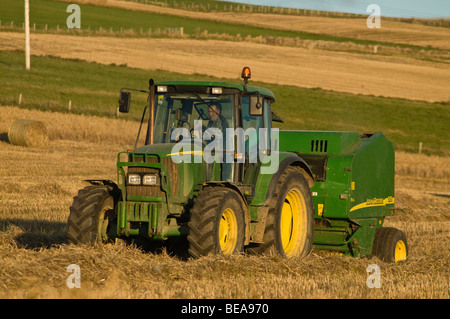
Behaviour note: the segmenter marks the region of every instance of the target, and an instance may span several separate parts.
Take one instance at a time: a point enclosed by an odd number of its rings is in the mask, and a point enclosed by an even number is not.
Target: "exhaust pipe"
[[[153,129],[154,123],[155,103],[155,89],[154,80],[150,78],[149,83],[149,95],[148,99],[149,99],[150,112],[149,116],[148,125],[145,143],[146,145],[153,144],[154,138]]]

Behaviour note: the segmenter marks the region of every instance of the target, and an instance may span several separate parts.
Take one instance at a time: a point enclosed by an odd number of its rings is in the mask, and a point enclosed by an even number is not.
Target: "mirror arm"
[[[256,105],[257,109],[260,109],[262,107],[261,98],[260,92],[258,90],[257,95],[257,101]]]
[[[139,128],[135,144],[134,149],[138,148],[137,147],[137,146],[139,139],[142,126],[146,111],[146,109],[150,106],[148,105],[146,106],[145,106],[142,117],[141,119]]]
[[[122,88],[121,87],[120,92],[125,91],[132,91],[145,93],[149,93],[148,91],[135,89],[129,88]]]

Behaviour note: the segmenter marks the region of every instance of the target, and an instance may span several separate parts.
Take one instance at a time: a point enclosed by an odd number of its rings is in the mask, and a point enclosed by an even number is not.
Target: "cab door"
[[[268,100],[262,97],[260,97],[262,105],[262,113],[257,115],[251,110],[251,98],[255,98],[257,96],[247,96],[243,95],[241,102],[241,114],[243,134],[243,152],[239,152],[241,148],[237,147],[237,157],[241,156],[243,159],[242,163],[239,168],[242,183],[248,185],[254,185],[260,170],[261,158],[266,155],[268,150],[270,150],[271,140],[271,129],[270,104]]]

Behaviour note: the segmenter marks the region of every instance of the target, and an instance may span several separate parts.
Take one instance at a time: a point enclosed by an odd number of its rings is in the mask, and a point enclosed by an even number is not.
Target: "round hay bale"
[[[8,132],[8,138],[10,143],[16,145],[31,147],[41,147],[47,144],[48,138],[47,134],[47,130],[45,126],[42,122],[31,120],[23,119],[19,119],[14,122],[11,126]]]

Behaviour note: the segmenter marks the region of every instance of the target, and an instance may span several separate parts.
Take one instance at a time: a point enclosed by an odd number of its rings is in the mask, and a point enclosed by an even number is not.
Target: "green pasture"
[[[193,19],[175,16],[136,11],[100,6],[84,4],[80,4],[81,18],[81,29],[84,31],[89,30],[93,31],[101,28],[105,30],[112,30],[115,32],[132,29],[137,33],[151,29],[152,31],[183,27],[185,35],[194,35],[200,31],[206,30],[211,34],[224,34],[235,35],[239,34],[244,37],[248,35],[255,37],[261,35],[283,37],[297,37],[305,39],[339,40],[343,41],[347,39],[328,36],[324,36],[303,32],[295,32],[254,27],[205,20]],[[30,25],[36,24],[38,30],[42,30],[46,24],[48,30],[56,30],[59,24],[59,29],[63,30],[67,29],[66,20],[70,14],[65,11],[69,3],[51,0],[34,0],[30,2]],[[24,6],[22,1],[12,0],[2,0],[0,3],[0,19],[5,27],[13,20],[15,26],[21,26],[24,21]]]
[[[277,100],[273,108],[285,121],[281,128],[303,130],[335,130],[356,131],[362,133],[376,131],[382,131],[395,143],[397,150],[417,152],[419,143],[423,142],[423,153],[440,155],[450,155],[450,134],[448,128],[450,121],[449,103],[431,103],[419,101],[348,94],[318,89],[308,89],[295,87],[253,82],[254,85],[267,87],[275,93]],[[186,75],[159,70],[149,71],[114,65],[104,65],[77,60],[69,60],[52,57],[42,57],[32,56],[32,67],[30,71],[24,70],[24,52],[0,51],[0,105],[18,105],[20,93],[23,96],[20,107],[59,112],[68,112],[69,101],[71,101],[71,112],[75,113],[111,117],[115,116],[118,104],[119,90],[124,87],[147,90],[149,77],[157,81],[170,79],[231,81],[239,83],[238,79],[220,79],[202,75]],[[132,96],[132,111],[128,114],[119,116],[132,120],[139,120],[146,101],[146,94],[137,93]]]

